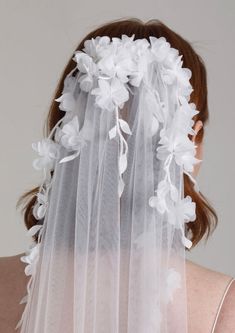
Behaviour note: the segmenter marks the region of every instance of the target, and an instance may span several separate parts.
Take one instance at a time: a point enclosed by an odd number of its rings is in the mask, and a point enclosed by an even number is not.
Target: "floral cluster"
[[[77,157],[89,138],[89,126],[80,126],[76,110],[75,88],[79,85],[81,90],[95,96],[95,104],[103,110],[114,112],[116,123],[114,127],[109,130],[110,141],[117,136],[120,143],[119,160],[119,197],[123,193],[124,185],[122,176],[127,167],[127,158],[128,148],[127,143],[122,133],[132,134],[127,122],[119,118],[119,110],[129,98],[130,85],[137,87],[143,82],[149,87],[148,70],[148,65],[155,64],[160,72],[163,85],[177,85],[178,107],[174,113],[170,122],[166,121],[169,116],[167,110],[157,91],[153,89],[148,90],[148,102],[153,112],[153,126],[158,129],[159,123],[163,124],[159,146],[157,150],[157,158],[164,161],[165,176],[156,189],[156,196],[151,197],[149,201],[150,206],[157,208],[161,214],[170,213],[170,206],[174,205],[174,212],[178,211],[175,207],[176,205],[190,209],[194,206],[194,202],[185,206],[180,203],[178,191],[172,183],[170,177],[170,166],[173,160],[192,178],[190,174],[193,169],[194,164],[200,162],[194,157],[196,145],[188,138],[188,134],[194,134],[192,117],[198,113],[193,103],[188,103],[188,98],[193,89],[190,83],[191,71],[187,68],[182,68],[182,57],[177,49],[172,48],[164,37],[157,38],[150,35],[149,42],[146,38],[134,40],[135,34],[130,37],[123,34],[121,38],[104,36],[85,41],[83,50],[75,51],[73,59],[76,63],[76,67],[66,76],[61,97],[55,99],[59,104],[59,108],[66,112],[63,122],[63,128],[59,127],[62,119],[57,123],[51,132],[49,137],[37,143],[33,143],[32,146],[39,156],[33,163],[34,168],[38,170],[44,170],[45,177],[44,184],[38,194],[33,212],[36,219],[41,220],[45,215],[49,200],[50,176],[48,181],[48,171],[53,170],[56,161],[60,156],[60,145],[72,153],[60,160],[60,163],[67,162]],[[56,129],[56,141],[50,138]],[[77,68],[79,73],[76,77],[72,75]],[[176,223],[177,227],[182,228],[183,226]]]
[[[177,84],[178,107],[171,117],[171,121],[165,122],[166,114],[155,111],[155,127],[158,128],[159,121],[163,123],[163,128],[161,132],[161,138],[157,152],[157,158],[164,161],[165,178],[160,182],[156,192],[156,196],[150,198],[149,205],[158,209],[161,214],[167,212],[169,218],[173,224],[172,213],[176,214],[182,208],[185,212],[184,216],[189,216],[189,220],[178,216],[175,220],[174,226],[182,230],[182,239],[185,246],[190,247],[192,243],[184,237],[183,222],[195,220],[195,204],[187,199],[181,199],[177,190],[170,180],[170,166],[173,161],[180,166],[185,173],[196,183],[190,174],[193,170],[195,164],[201,161],[195,158],[196,146],[189,138],[188,134],[194,134],[192,127],[194,123],[193,118],[198,112],[194,104],[187,101],[193,89],[189,81],[191,77],[191,71],[187,68],[182,68],[182,58],[179,54],[178,50],[171,47],[164,37],[158,38],[150,36],[149,42],[145,39],[134,40],[134,34],[130,37],[122,34],[122,38],[110,38],[105,36],[85,41],[83,50],[75,52],[74,59],[81,74],[79,81],[81,90],[88,92],[95,96],[96,104],[102,109],[116,112],[116,124],[109,132],[110,140],[118,134],[121,145],[119,161],[120,169],[120,176],[124,172],[127,166],[127,155],[128,147],[120,129],[120,121],[117,110],[122,108],[124,104],[129,98],[129,85],[139,87],[142,81],[148,85],[148,64],[156,63],[161,72],[161,78],[164,84],[169,85]],[[74,105],[73,96],[66,94],[63,99],[64,103]],[[125,186],[121,177],[120,177],[119,190],[120,196]],[[163,104],[159,97],[152,94],[152,106],[158,97],[158,102]],[[131,135],[131,131],[126,122],[124,132]],[[187,205],[183,204],[187,200]]]
[[[187,136],[194,133],[192,127],[194,123],[193,118],[198,112],[194,104],[187,101],[193,89],[189,81],[191,77],[191,71],[187,68],[182,68],[183,62],[178,50],[171,47],[164,37],[157,38],[150,35],[149,42],[146,38],[134,40],[135,34],[130,37],[122,34],[121,38],[104,36],[85,41],[83,50],[75,51],[73,59],[76,63],[76,67],[66,76],[61,97],[54,100],[60,103],[59,108],[65,112],[65,116],[57,122],[48,137],[37,143],[33,143],[32,147],[40,156],[33,161],[33,168],[44,171],[44,180],[39,190],[33,210],[34,217],[39,221],[44,218],[48,207],[50,190],[52,179],[50,172],[54,169],[56,161],[60,159],[59,163],[67,162],[77,157],[90,138],[91,132],[90,123],[80,126],[76,108],[76,96],[75,91],[78,85],[81,90],[94,96],[97,107],[108,112],[113,112],[115,117],[115,125],[109,130],[108,135],[110,140],[117,138],[120,144],[119,157],[119,183],[118,192],[121,197],[125,185],[122,176],[127,167],[128,146],[123,134],[132,135],[131,130],[127,122],[119,118],[119,110],[129,98],[130,86],[139,87],[143,82],[148,89],[147,94],[148,106],[153,116],[152,135],[159,129],[159,124],[162,124],[159,146],[156,153],[156,157],[163,162],[165,174],[155,191],[156,195],[149,198],[149,205],[157,210],[161,214],[166,214],[169,223],[182,231],[182,243],[190,249],[191,243],[184,235],[184,223],[195,220],[195,205],[190,196],[181,199],[177,189],[171,180],[170,173],[171,164],[175,163],[196,183],[191,175],[194,165],[200,161],[195,158],[195,145]],[[160,97],[158,91],[151,86],[148,75],[149,64],[154,66],[160,73],[162,84],[166,86],[176,87],[176,97],[178,105],[174,113],[170,114],[167,107]],[[26,263],[25,274],[31,276],[27,289],[29,294],[29,288],[35,273],[40,249],[40,241],[35,245],[30,247],[28,253],[20,259]],[[172,301],[172,290],[179,287],[180,281],[177,272],[169,271],[167,280],[169,292],[168,299]],[[29,229],[28,234],[32,236],[38,234],[39,240],[43,232],[43,224],[37,224]],[[61,146],[71,153],[60,160]],[[141,234],[137,243],[140,247],[143,240]],[[50,139],[55,131],[55,140]],[[22,299],[22,303],[27,300],[27,295]],[[78,75],[72,75],[78,69]],[[63,127],[59,126],[63,121]]]
[[[194,123],[192,118],[199,112],[195,107],[195,103],[190,103],[189,104],[185,96],[179,95],[179,105],[172,117],[171,121],[163,127],[160,133],[160,139],[156,157],[164,163],[165,177],[159,182],[158,187],[155,191],[156,195],[149,198],[149,204],[150,206],[157,209],[162,214],[166,214],[168,222],[178,229],[182,230],[182,243],[188,248],[192,247],[192,242],[184,236],[184,223],[195,221],[196,217],[195,212],[196,206],[191,197],[181,198],[175,185],[172,183],[170,175],[170,169],[171,163],[175,163],[181,168],[182,172],[190,176],[196,185],[196,182],[190,174],[194,169],[194,165],[202,161],[195,157],[196,151],[196,147],[193,141],[189,139],[188,134],[195,134],[195,133],[192,127]]]
[[[44,170],[46,180],[48,177],[48,171],[53,170],[56,161],[60,156],[60,145],[72,153],[60,160],[60,163],[67,162],[77,157],[89,138],[89,128],[81,128],[76,111],[76,98],[74,92],[78,83],[81,90],[95,96],[95,102],[98,107],[109,112],[115,112],[116,125],[108,131],[110,140],[118,137],[120,143],[119,160],[119,196],[123,193],[124,185],[122,175],[127,167],[127,158],[128,148],[127,143],[122,133],[132,134],[127,122],[119,118],[118,110],[122,108],[124,104],[129,98],[130,85],[137,87],[143,82],[148,86],[148,64],[154,64],[158,66],[163,84],[177,86],[178,107],[174,113],[170,122],[166,120],[169,116],[164,104],[156,90],[149,90],[148,102],[153,110],[155,129],[159,126],[159,122],[163,124],[159,146],[157,150],[157,158],[164,161],[165,178],[160,182],[156,191],[156,196],[150,198],[149,205],[158,209],[160,213],[169,212],[169,206],[173,204],[176,212],[175,205],[190,208],[194,207],[194,202],[185,206],[178,201],[179,195],[170,178],[170,166],[173,160],[190,176],[194,164],[200,162],[194,157],[196,145],[188,138],[188,134],[194,134],[192,117],[198,113],[193,103],[188,103],[188,98],[192,90],[190,82],[191,72],[188,68],[182,68],[182,56],[179,56],[179,51],[171,47],[164,37],[157,38],[150,35],[149,42],[146,38],[134,40],[135,34],[130,37],[123,34],[121,38],[104,36],[85,41],[83,50],[75,51],[73,59],[76,63],[76,67],[65,78],[63,91],[61,96],[55,100],[60,103],[59,108],[66,112],[63,128],[59,127],[61,120],[56,124],[49,137],[37,143],[32,144],[33,149],[39,154],[39,158],[35,159],[33,163],[34,168],[38,170]],[[33,210],[35,218],[42,219],[45,215],[48,204],[48,199],[50,183],[42,186]],[[56,129],[56,142],[50,138]],[[76,77],[72,75],[77,68],[79,73]],[[160,110],[156,105],[161,105]],[[178,222],[176,227],[180,227]]]
[[[164,37],[157,38],[152,36],[149,38],[150,42],[146,39],[138,39],[134,40],[134,34],[130,37],[122,34],[122,38],[110,38],[106,36],[93,38],[85,41],[83,50],[76,51],[73,60],[75,60],[78,68],[81,74],[79,78],[80,88],[86,92],[90,92],[96,96],[96,102],[101,108],[112,112],[117,107],[122,108],[124,103],[129,99],[129,91],[128,84],[139,88],[142,81],[147,81],[148,69],[149,64],[154,63],[161,67],[161,75],[164,83],[170,85],[177,81],[179,94],[183,96],[189,96],[192,90],[189,80],[191,76],[191,71],[187,68],[182,68],[182,60],[178,50],[171,47]],[[62,99],[68,104],[72,104],[71,95],[66,94]],[[98,79],[98,87],[96,86]]]
[[[182,230],[182,240],[186,247],[190,247],[190,241],[184,237],[183,222],[193,221],[195,217],[195,205],[189,196],[181,200],[177,189],[170,179],[170,167],[173,162],[180,166],[184,172],[190,176],[194,165],[200,161],[195,158],[195,144],[188,138],[188,134],[194,134],[192,127],[194,122],[192,118],[198,113],[194,104],[187,101],[193,89],[189,81],[191,77],[191,71],[187,68],[182,68],[183,62],[178,50],[171,47],[164,37],[157,38],[150,35],[149,42],[146,38],[134,40],[135,34],[130,37],[122,34],[121,38],[104,36],[90,39],[85,41],[83,50],[75,51],[73,59],[76,63],[76,67],[66,76],[61,97],[54,100],[60,103],[59,108],[65,112],[65,116],[59,120],[52,130],[48,138],[32,144],[32,148],[40,155],[33,163],[35,170],[44,170],[44,180],[37,197],[33,211],[36,220],[44,219],[48,205],[51,182],[50,172],[54,169],[55,163],[60,157],[60,147],[63,146],[70,154],[61,159],[60,163],[68,162],[79,156],[81,150],[89,139],[90,133],[89,125],[80,126],[76,108],[76,97],[75,90],[78,84],[81,90],[94,96],[97,107],[108,112],[113,112],[115,117],[115,125],[110,129],[108,134],[110,140],[117,138],[120,144],[119,157],[119,195],[121,197],[124,187],[122,176],[127,167],[128,146],[123,134],[132,135],[131,130],[127,122],[119,118],[119,109],[123,108],[124,104],[129,98],[130,86],[139,87],[142,83],[149,87],[148,102],[153,114],[153,130],[159,129],[159,122],[163,125],[160,133],[161,137],[156,157],[164,163],[165,176],[159,183],[154,196],[149,199],[149,205],[157,210],[162,214],[167,214],[169,223]],[[148,74],[149,65],[159,69],[163,85],[177,87],[176,94],[178,105],[174,114],[169,114],[166,106],[157,92],[150,85]],[[23,260],[28,263],[27,274],[33,274],[34,266],[38,253],[40,244],[37,244]],[[29,234],[42,233],[42,225],[31,227]],[[50,139],[56,130],[55,140]],[[72,75],[77,69],[79,73],[75,76]],[[63,127],[59,126],[63,121]]]
[[[149,85],[148,72],[149,64],[155,64],[161,72],[161,77],[164,84],[168,85],[177,84],[179,98],[187,98],[193,90],[189,82],[191,75],[191,71],[187,68],[182,68],[182,60],[178,50],[171,47],[164,37],[157,38],[150,35],[149,42],[146,38],[133,40],[135,35],[129,37],[123,34],[121,38],[114,37],[112,39],[107,36],[93,38],[85,41],[83,50],[76,51],[73,60],[77,62],[77,67],[81,75],[78,80],[81,90],[88,92],[95,96],[95,102],[100,108],[116,114],[116,125],[111,131],[112,134],[116,130],[118,136],[120,141],[119,168],[120,175],[119,182],[119,195],[121,195],[124,187],[124,183],[121,176],[127,166],[126,162],[127,158],[128,147],[120,129],[120,124],[118,116],[118,109],[122,109],[124,104],[129,98],[129,92],[130,86],[139,87],[142,82]],[[63,98],[64,105],[74,105],[74,96],[67,93]],[[155,112],[155,129],[159,122],[164,122],[166,116]],[[131,135],[131,131],[126,122],[124,132]],[[190,162],[190,157],[180,156],[185,159],[185,164]],[[185,123],[184,116],[179,111],[179,116]],[[155,102],[156,96],[152,97],[152,106]],[[185,117],[187,119],[193,114],[189,113]],[[189,150],[192,151],[192,147],[188,147]],[[111,134],[110,139],[113,139]]]

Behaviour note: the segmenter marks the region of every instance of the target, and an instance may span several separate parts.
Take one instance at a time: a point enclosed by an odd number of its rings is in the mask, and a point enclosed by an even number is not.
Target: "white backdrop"
[[[204,158],[199,176],[199,184],[202,191],[210,200],[219,214],[219,226],[206,244],[202,243],[189,254],[189,259],[213,269],[235,276],[235,265],[234,261],[235,249],[235,221],[233,216],[235,179],[233,172],[235,159],[234,136],[235,111],[233,102],[234,94],[235,62],[234,62],[235,4],[233,0],[199,0],[195,1],[183,0],[174,1],[166,0],[147,0],[143,2],[119,0],[119,2],[104,1],[54,0],[0,0],[0,86],[1,92],[0,159],[0,208],[1,212],[0,231],[0,256],[8,256],[20,253],[26,249],[28,240],[25,235],[25,229],[22,218],[15,208],[16,201],[22,192],[38,184],[40,176],[32,167],[32,161],[35,155],[31,148],[31,142],[41,139],[43,126],[54,90],[63,68],[82,37],[98,25],[110,20],[119,18],[136,17],[146,20],[153,18],[159,19],[192,43],[194,47],[202,56],[206,63],[208,75],[210,121],[206,129],[204,152]]]

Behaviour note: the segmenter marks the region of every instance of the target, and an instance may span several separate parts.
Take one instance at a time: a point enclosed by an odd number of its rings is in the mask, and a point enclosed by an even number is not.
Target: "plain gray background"
[[[189,259],[213,269],[235,276],[235,229],[234,208],[235,204],[234,189],[235,185],[234,168],[234,125],[235,121],[234,96],[235,65],[234,60],[235,1],[199,0],[195,1],[183,0],[172,1],[168,0],[154,1],[146,0],[142,2],[132,1],[95,1],[15,0],[0,0],[0,78],[1,100],[0,147],[0,196],[1,222],[0,233],[0,256],[9,256],[21,253],[27,248],[29,241],[26,236],[23,219],[15,208],[16,201],[22,192],[37,185],[42,176],[32,168],[32,162],[35,156],[30,144],[41,139],[43,127],[56,84],[65,65],[83,36],[101,24],[113,19],[137,17],[145,21],[154,18],[161,20],[171,28],[192,43],[195,49],[203,58],[206,63],[208,79],[210,122],[206,129],[204,148],[204,156],[198,180],[201,191],[207,196],[219,215],[219,226],[206,244],[203,242],[189,253]]]

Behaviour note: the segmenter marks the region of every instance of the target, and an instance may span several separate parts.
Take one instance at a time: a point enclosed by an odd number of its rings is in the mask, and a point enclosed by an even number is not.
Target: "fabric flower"
[[[40,170],[44,168],[48,168],[48,170],[50,170],[54,168],[55,160],[58,158],[59,154],[59,145],[52,140],[48,138],[46,138],[41,141],[37,143],[32,143],[32,148],[41,156],[33,161],[33,166],[36,170]]]
[[[180,71],[182,67],[181,56],[179,56],[179,50],[171,47],[165,59],[164,60],[164,65],[163,78],[165,83],[168,84],[172,84],[173,82],[176,78]]]
[[[107,56],[102,57],[100,61],[97,64],[101,74],[106,76],[110,78],[114,78],[114,77],[118,78],[121,82],[125,83],[128,82],[128,75],[136,69],[136,65],[131,56],[130,52],[127,48],[123,47],[119,48],[121,49],[114,50],[110,50],[110,51]]]
[[[133,58],[133,52],[136,41],[133,41],[134,37],[134,33],[131,37],[123,34],[120,38],[116,37],[112,37],[112,42],[106,45],[99,49],[99,60],[97,64],[101,72],[106,75],[110,77],[114,76],[113,72],[115,72],[120,80],[123,78],[126,83],[126,75],[123,75],[122,72],[129,72],[133,70],[133,66],[135,62]],[[113,70],[111,67],[111,62],[113,65]],[[129,68],[126,66],[129,64]]]
[[[193,103],[188,103],[187,99],[183,96],[179,96],[179,100],[181,104],[177,110],[176,110],[174,118],[174,123],[177,128],[180,131],[185,133],[186,134],[190,134],[194,136],[195,132],[192,127],[193,127],[194,123],[193,117],[200,112],[196,109],[196,105]]]
[[[168,211],[168,215],[169,223],[173,225],[177,228],[181,229],[183,224],[196,219],[196,214],[195,212],[196,206],[195,202],[192,202],[192,198],[188,195],[186,197],[180,200],[176,203],[172,205],[171,209]]]
[[[130,73],[129,77],[129,81],[131,85],[138,87],[148,72],[148,66],[153,60],[153,58],[149,48],[149,43],[145,39],[143,40],[136,40],[136,42],[133,47],[132,54],[133,52],[133,57],[136,63],[136,69],[132,72]]]
[[[72,120],[65,124],[61,130],[61,142],[64,147],[70,150],[76,150],[80,149],[82,144],[83,144],[83,138],[81,134],[81,132],[79,128],[79,124],[78,117],[76,116],[74,116]]]
[[[161,132],[161,139],[159,142],[160,146],[157,149],[157,157],[161,160],[166,160],[168,156],[172,154],[175,159],[175,161],[180,167],[181,165],[186,172],[192,172],[194,168],[194,164],[198,163],[202,161],[194,157],[196,153],[196,147],[193,141],[188,138],[185,134],[177,132],[177,134],[172,133],[171,128],[166,131],[163,129]]]
[[[155,208],[162,214],[166,211],[168,211],[168,200],[167,198],[169,194],[172,201],[177,201],[178,197],[178,191],[176,187],[172,184],[165,180],[166,179],[163,180],[159,182],[157,190],[155,190],[156,194],[156,196],[154,196],[150,197],[149,202],[150,207]]]
[[[107,47],[110,43],[110,37],[106,36],[98,36],[95,38],[93,38],[84,42],[84,46],[83,51],[89,55],[94,59],[94,62],[100,58],[100,50],[102,50]]]
[[[89,120],[86,121],[81,129],[80,130],[79,125],[78,116],[76,115],[64,125],[62,129],[58,128],[56,132],[56,136],[57,140],[61,143],[63,147],[70,151],[75,151],[75,153],[67,156],[60,160],[59,163],[63,163],[74,159],[78,156],[79,156],[81,149],[85,146],[87,141],[91,139],[91,130],[92,126]]]
[[[94,88],[91,92],[92,95],[96,95],[96,102],[98,106],[109,111],[114,111],[116,107],[117,106],[121,108],[123,107],[125,101],[126,102],[127,101],[129,97],[129,93],[125,86],[116,78],[112,78],[110,82],[104,79],[99,79],[98,82],[99,87],[98,88]]]
[[[189,81],[192,75],[192,73],[190,69],[188,68],[181,68],[181,70],[177,72],[178,84],[178,91],[179,95],[186,96],[184,97],[189,97],[190,95],[193,91],[192,85],[190,83],[190,81]]]
[[[177,141],[176,139],[176,143],[174,148],[174,152],[175,160],[178,165],[183,166],[183,169],[187,172],[192,172],[194,169],[194,164],[198,164],[201,160],[198,159],[194,157],[194,156],[196,152],[196,147],[193,142],[187,137],[183,138],[179,136]]]
[[[194,165],[202,161],[200,160],[195,157],[194,158],[196,148],[193,142],[187,137],[183,142],[183,140],[179,140],[179,141],[176,145],[177,149],[176,147],[174,152],[175,158],[175,160],[177,164],[183,166],[183,169],[187,172],[192,172],[194,169]]]
[[[188,68],[182,68],[182,59],[181,61],[182,56],[183,55],[179,56],[179,51],[173,48],[171,48],[169,53],[166,59],[165,60],[166,64],[167,64],[162,74],[163,81],[167,84],[172,84],[176,78],[178,81],[178,86],[179,92],[178,90],[179,95],[188,96],[190,95],[193,90],[189,80],[191,79],[192,73],[190,69]]]
[[[157,62],[163,62],[166,58],[170,51],[170,47],[171,49],[169,42],[167,42],[165,37],[156,38],[151,36],[149,39],[150,39],[151,47],[151,51],[154,55],[155,58]]]
[[[126,48],[130,49],[128,48],[132,47],[133,43],[135,43],[134,39],[135,35],[133,33],[131,37],[130,37],[124,34],[123,35],[122,33],[121,38],[116,37],[112,37],[112,43],[115,44],[119,45],[125,48]]]
[[[94,82],[94,76],[98,76],[98,70],[97,65],[96,65],[91,57],[83,52],[79,51],[75,54],[75,59],[77,63],[77,67],[80,71],[81,73],[85,73],[77,80],[79,81],[81,90],[88,92],[92,89]]]

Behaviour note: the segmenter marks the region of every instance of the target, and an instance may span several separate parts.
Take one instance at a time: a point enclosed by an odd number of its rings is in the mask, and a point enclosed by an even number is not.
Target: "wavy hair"
[[[188,68],[192,71],[192,75],[190,82],[194,89],[190,97],[190,102],[194,103],[200,112],[194,116],[194,121],[201,120],[205,126],[209,118],[208,108],[207,85],[207,75],[205,65],[201,57],[195,51],[190,43],[157,19],[152,19],[145,23],[139,19],[135,18],[121,19],[105,23],[89,33],[79,44],[76,50],[83,50],[85,40],[101,36],[117,37],[121,38],[122,33],[130,37],[134,34],[136,39],[145,38],[149,40],[149,36],[161,37],[165,37],[172,47],[178,49],[180,54],[182,54],[183,66]],[[193,187],[193,184],[188,176],[184,174],[184,189],[185,195],[190,195],[196,204],[196,221],[186,223],[186,232],[190,237],[193,244],[193,248],[205,235],[206,241],[213,230],[214,230],[218,222],[218,216],[208,200],[200,191],[196,192]],[[64,112],[58,108],[58,103],[54,100],[62,94],[63,84],[65,77],[74,67],[73,54],[69,60],[63,71],[55,91],[50,107],[44,127],[44,135],[48,136],[51,130],[60,118],[64,117]],[[38,222],[34,217],[32,212],[39,186],[37,186],[21,195],[17,202],[16,207],[22,206],[21,213],[23,214],[25,224],[28,230]],[[196,143],[200,143],[203,139],[204,135],[204,125],[198,133],[196,137]],[[36,236],[33,240],[37,241]]]

